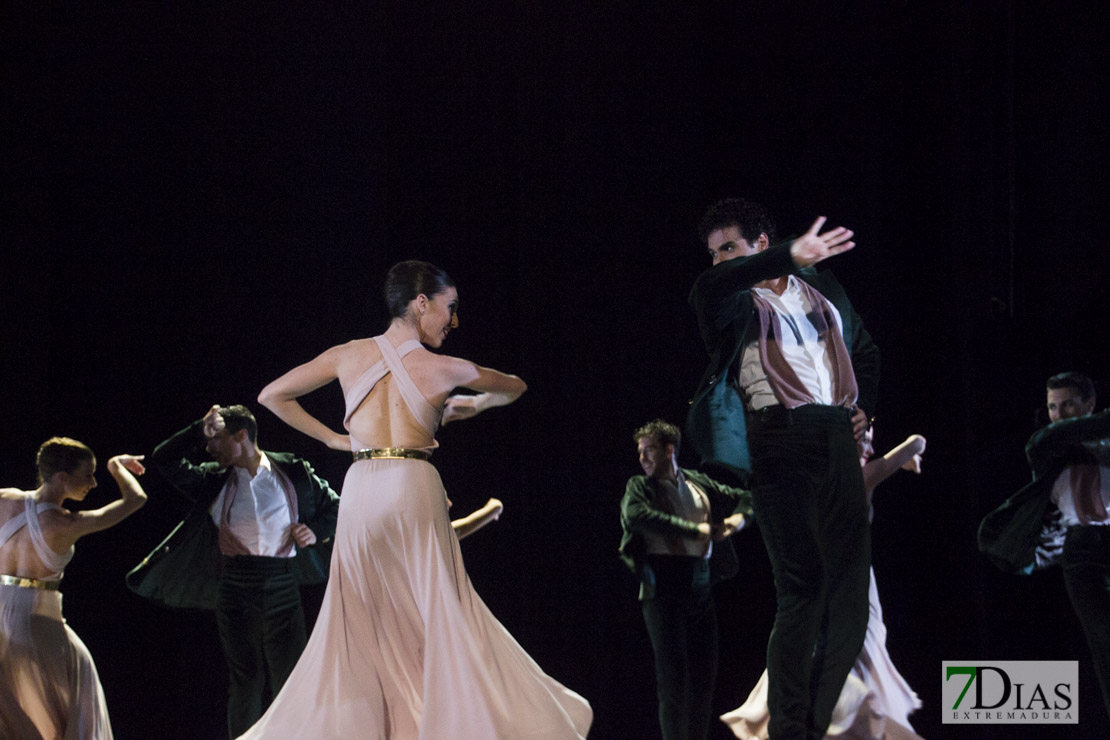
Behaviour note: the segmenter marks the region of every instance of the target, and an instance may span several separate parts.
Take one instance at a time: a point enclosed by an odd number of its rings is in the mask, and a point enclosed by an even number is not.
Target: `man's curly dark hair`
[[[751,244],[755,243],[761,233],[766,233],[770,243],[774,244],[776,240],[776,225],[773,217],[766,207],[758,203],[740,198],[729,198],[714,203],[707,210],[698,225],[698,233],[701,243],[705,243],[712,232],[732,226],[737,226],[742,237]]]

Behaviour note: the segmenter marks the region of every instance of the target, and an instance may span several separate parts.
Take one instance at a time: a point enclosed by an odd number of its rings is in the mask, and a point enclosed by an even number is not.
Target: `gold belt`
[[[425,450],[408,448],[372,448],[370,449],[364,449],[353,452],[353,457],[355,461],[370,459],[407,459],[428,460],[431,454]]]
[[[57,591],[60,587],[60,581],[47,581],[7,575],[0,575],[0,585],[6,585],[52,591]]]

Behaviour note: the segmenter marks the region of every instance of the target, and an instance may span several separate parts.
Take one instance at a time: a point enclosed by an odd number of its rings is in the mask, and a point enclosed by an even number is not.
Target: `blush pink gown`
[[[0,738],[40,738],[46,740],[109,740],[113,737],[103,692],[95,665],[88,649],[62,617],[62,594],[58,591],[0,584]],[[61,555],[48,548],[38,520],[39,513],[49,509],[61,509],[56,504],[36,502],[33,494],[27,493],[24,511],[0,525],[0,549],[24,527],[39,558],[55,575],[43,580],[58,581],[74,552],[74,547]]]
[[[409,738],[425,740],[562,739],[585,738],[593,717],[588,702],[544,673],[490,612],[470,583],[447,511],[446,494],[437,471],[429,462],[412,459],[376,459],[353,462],[343,483],[329,582],[317,623],[298,664],[267,712],[243,738]],[[400,359],[421,344],[411,340],[394,349],[384,337],[375,338],[384,355],[346,393],[346,422],[363,403],[376,404],[389,419],[390,433],[405,440],[422,439],[421,447],[434,448],[440,413],[420,394]],[[353,450],[364,447],[352,437]]]

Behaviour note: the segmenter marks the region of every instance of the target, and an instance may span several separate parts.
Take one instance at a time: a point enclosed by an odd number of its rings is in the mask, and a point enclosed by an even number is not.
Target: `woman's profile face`
[[[71,473],[64,473],[65,497],[81,501],[87,496],[88,492],[98,486],[95,477],[96,463],[95,458],[84,459]]]
[[[458,294],[456,288],[448,287],[433,296],[427,297],[423,312],[420,316],[421,341],[425,344],[432,347],[438,347],[442,345],[451,329],[457,328],[458,324],[457,312],[458,306]]]

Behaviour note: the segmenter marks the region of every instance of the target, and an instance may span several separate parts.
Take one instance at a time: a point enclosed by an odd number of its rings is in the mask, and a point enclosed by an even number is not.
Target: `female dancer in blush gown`
[[[273,381],[258,399],[291,426],[337,449],[352,451],[355,459],[344,480],[328,587],[312,636],[294,671],[267,712],[243,738],[285,738],[556,739],[585,737],[593,716],[587,701],[546,675],[487,609],[470,584],[447,512],[448,502],[438,473],[428,460],[438,425],[515,401],[527,388],[520,378],[426,350],[439,347],[457,324],[458,292],[446,274],[426,262],[406,261],[391,267],[384,290],[392,321],[385,334],[336,346]],[[350,436],[335,432],[305,411],[295,399],[338,378],[346,401],[344,424]],[[448,396],[457,387],[478,391],[478,395]]]
[[[908,722],[908,715],[921,706],[920,700],[895,667],[886,648],[886,631],[872,568],[870,580],[869,601],[870,612],[864,646],[848,676],[836,705],[826,737],[853,738],[864,740],[920,740]],[[869,510],[874,488],[900,469],[921,473],[921,458],[927,442],[921,435],[913,435],[881,457],[873,459],[872,429],[859,444],[860,456]],[[767,674],[765,670],[743,705],[721,717],[737,737],[746,740],[765,740],[768,736]]]
[[[39,483],[37,490],[0,489],[0,738],[41,738],[45,740],[105,740],[113,737],[98,673],[88,649],[62,618],[62,597],[58,589],[64,569],[74,554],[74,543],[84,535],[113,526],[143,506],[147,497],[133,474],[143,474],[142,456],[121,455],[111,458],[106,466],[121,488],[121,498],[97,510],[72,512],[60,507],[65,499],[80,501],[95,487],[95,456],[87,446],[69,438],[55,437],[42,444],[37,455]]]

